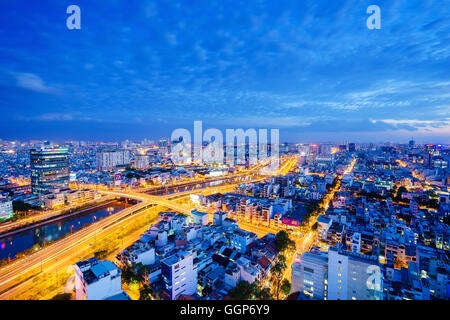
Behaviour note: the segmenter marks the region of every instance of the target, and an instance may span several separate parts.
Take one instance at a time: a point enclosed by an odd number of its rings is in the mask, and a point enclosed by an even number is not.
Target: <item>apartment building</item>
[[[322,300],[327,299],[328,271],[328,258],[326,253],[320,253],[304,252],[301,257],[297,257],[296,261],[293,264],[291,273],[292,286],[291,291],[296,292],[298,291],[303,293],[315,300]]]
[[[383,276],[381,272],[378,260],[378,256],[370,256],[340,249],[339,247],[330,247],[328,254],[328,300],[380,300],[383,296]]]
[[[121,275],[121,269],[110,261],[100,261],[95,258],[90,258],[90,259],[76,263],[75,266],[75,280],[76,300],[131,300],[127,294],[122,290]]]
[[[192,295],[197,293],[197,280],[198,274],[196,265],[194,265],[194,255],[186,251],[179,251],[171,256],[161,260],[161,273],[165,289],[169,294],[171,300],[176,300],[181,295]]]

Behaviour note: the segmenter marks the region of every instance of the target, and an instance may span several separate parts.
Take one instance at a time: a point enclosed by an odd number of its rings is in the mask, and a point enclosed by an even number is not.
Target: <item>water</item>
[[[42,248],[43,242],[55,241],[72,232],[75,232],[83,227],[88,225],[110,215],[114,214],[131,205],[121,201],[114,201],[97,208],[84,211],[78,215],[76,215],[40,226],[14,235],[6,238],[0,236],[0,260],[9,258],[13,259],[17,254],[32,248],[35,244],[39,244]]]

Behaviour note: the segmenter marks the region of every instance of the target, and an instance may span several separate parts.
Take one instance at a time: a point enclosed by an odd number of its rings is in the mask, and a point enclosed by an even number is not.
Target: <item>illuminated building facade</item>
[[[197,293],[197,278],[198,276],[196,266],[193,261],[193,254],[185,251],[180,251],[161,261],[161,272],[165,289],[169,294],[171,300],[176,300],[181,295],[191,295]]]
[[[113,170],[118,167],[124,167],[130,164],[130,152],[127,150],[116,149],[118,150],[101,150],[97,151],[96,156],[96,160],[97,168],[102,171],[106,171]]]
[[[299,291],[316,300],[323,300],[327,298],[327,284],[328,262],[327,254],[322,254],[307,252],[305,252],[298,261],[292,264],[291,274],[292,284],[291,292],[295,292]]]
[[[11,218],[13,215],[13,210],[12,201],[4,200],[0,199],[0,221],[3,220]]]
[[[383,278],[380,269],[377,256],[372,256],[364,255],[343,250],[335,247],[330,247],[328,254],[328,300],[380,300],[383,296]]]
[[[36,194],[44,194],[55,188],[67,188],[69,183],[69,171],[68,152],[68,148],[43,148],[41,149],[30,149],[30,156],[31,178],[32,193]]]

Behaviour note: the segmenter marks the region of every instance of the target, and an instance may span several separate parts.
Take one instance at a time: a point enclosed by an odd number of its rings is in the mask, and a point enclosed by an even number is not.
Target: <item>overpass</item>
[[[128,191],[98,190],[102,193],[113,196],[117,196],[135,199],[141,201],[137,204],[92,224],[32,254],[0,268],[0,299],[5,299],[16,293],[26,292],[30,288],[35,285],[32,280],[35,275],[30,275],[29,278],[23,279],[40,268],[40,272],[52,270],[60,270],[72,264],[77,258],[80,252],[85,249],[90,247],[92,242],[98,237],[119,230],[124,225],[132,221],[139,215],[145,214],[147,208],[151,208],[159,205],[184,214],[191,214],[191,207],[177,203],[175,198],[182,197],[195,193],[215,193],[221,190],[234,188],[237,183],[205,188],[201,190],[190,190],[179,193],[162,196],[157,196],[138,192]],[[288,165],[283,165],[280,172],[286,170],[292,166],[297,161],[289,161]],[[247,180],[248,182],[259,181],[268,177],[260,177]]]
[[[142,188],[137,191],[126,190],[128,191],[102,190],[98,192],[108,195],[130,198],[145,202],[152,203],[158,205],[164,206],[175,211],[185,214],[191,214],[191,208],[185,205],[179,204],[169,198],[184,196],[200,192],[194,188],[183,192],[178,192],[167,195],[155,195],[142,192]],[[216,178],[206,181],[207,183],[224,181],[227,184],[218,186],[210,186],[201,188],[201,193],[207,193],[209,194],[216,193],[225,189],[231,189],[235,187],[240,183],[247,182],[247,183],[261,181],[269,177],[255,174],[255,167],[251,170],[247,170],[250,172],[250,177],[244,175],[249,173],[241,173],[227,177]],[[272,173],[274,175],[285,174],[291,170],[297,163],[297,157],[283,157],[282,160],[286,160],[276,171]],[[195,182],[193,183],[188,183],[188,185],[195,185],[200,183]],[[263,165],[262,164],[256,166],[259,170]],[[177,186],[173,186],[179,189],[182,185]],[[201,186],[205,182],[200,182]],[[270,165],[272,160],[268,161]]]

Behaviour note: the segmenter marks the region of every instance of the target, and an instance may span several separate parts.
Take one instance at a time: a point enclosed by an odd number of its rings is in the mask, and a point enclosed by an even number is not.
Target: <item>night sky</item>
[[[412,136],[416,141],[450,143],[450,1],[405,0],[371,1],[300,0],[290,1],[222,0],[218,1],[74,0],[1,0],[0,8],[0,139],[102,140],[153,139],[170,135],[173,129],[182,127],[192,130],[194,120],[202,120],[205,128],[279,128],[281,140],[290,142],[351,141],[359,142],[408,141]],[[381,7],[381,30],[370,30],[366,27],[367,7],[372,4]],[[68,30],[66,7],[76,3],[81,9],[81,30]]]

